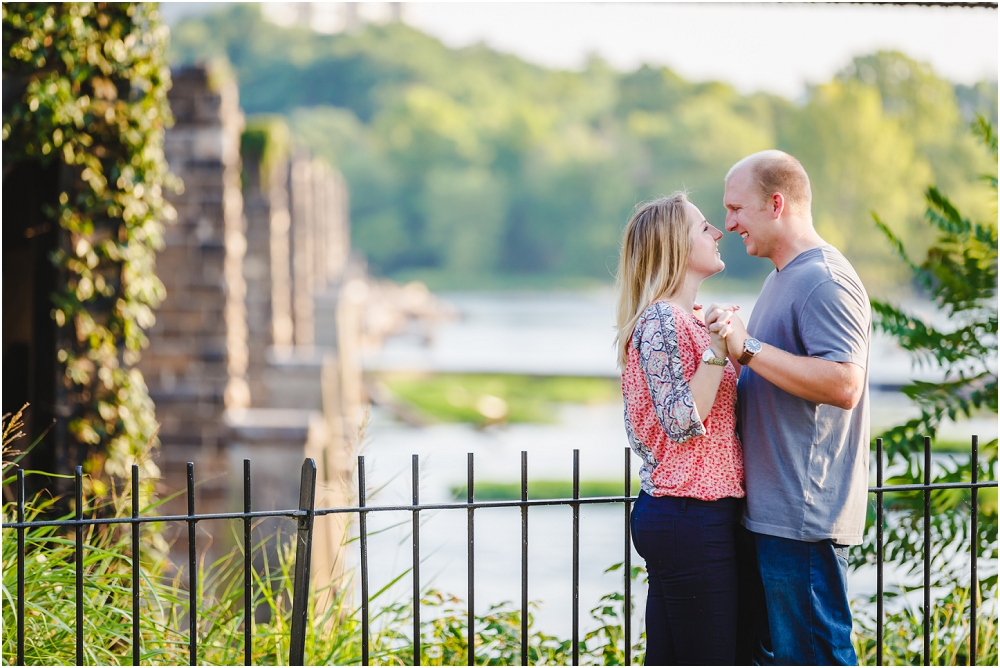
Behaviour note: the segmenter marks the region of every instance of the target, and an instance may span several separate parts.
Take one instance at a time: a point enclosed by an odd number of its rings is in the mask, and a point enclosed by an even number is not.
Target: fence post
[[[300,488],[299,510],[305,511],[305,515],[298,517],[298,524],[293,591],[293,600],[289,657],[289,666],[304,666],[304,655],[308,617],[308,605],[311,561],[311,553],[315,506],[316,463],[312,458],[307,458],[302,465]]]
[[[978,537],[978,490],[976,486],[978,482],[979,448],[979,435],[972,435],[971,468],[971,482],[973,486],[970,490],[971,494],[971,530],[972,546],[971,550],[970,599],[969,666],[977,666],[977,605],[980,592],[978,581],[978,567],[977,563],[979,542]]]

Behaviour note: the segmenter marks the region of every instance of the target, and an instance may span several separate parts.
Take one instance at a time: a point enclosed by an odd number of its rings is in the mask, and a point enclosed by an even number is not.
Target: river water
[[[374,409],[363,446],[369,490],[378,490],[371,505],[394,505],[411,503],[411,455],[420,455],[421,502],[450,501],[450,487],[466,482],[467,452],[475,454],[476,480],[517,481],[520,477],[520,452],[527,451],[529,478],[572,480],[572,450],[580,449],[581,479],[623,479],[626,440],[620,403],[593,406],[563,405],[556,424],[534,425],[517,424],[480,429],[455,423],[411,428],[383,409]],[[429,331],[416,328],[387,341],[380,352],[365,359],[365,369],[617,376],[614,364],[611,291],[580,293],[461,293],[440,295],[455,306],[460,316]],[[572,515],[569,507],[539,507],[529,512],[529,598],[537,603],[534,628],[565,638],[571,634]],[[520,512],[516,509],[477,510],[476,531],[476,612],[481,615],[493,604],[508,601],[520,606]],[[596,626],[588,615],[603,595],[622,588],[621,570],[605,574],[605,568],[624,559],[624,515],[621,505],[581,506],[580,611],[583,630]],[[421,527],[422,583],[466,599],[466,513],[460,509],[423,513]],[[873,429],[894,424],[916,412],[901,393],[883,390],[915,377],[932,378],[932,372],[911,369],[908,356],[885,339],[877,338],[873,345],[871,372]],[[411,565],[410,514],[404,512],[370,514],[369,527],[374,534],[369,540],[370,591],[376,592]],[[997,437],[996,420],[985,418],[944,426],[941,437],[957,441],[977,432],[985,441]],[[851,572],[850,597],[866,597],[875,591],[875,574],[870,567]],[[413,589],[407,576],[382,595],[392,599],[408,599]],[[645,595],[642,585],[635,588],[635,628],[639,630]],[[753,296],[737,296],[744,318],[752,312]],[[887,586],[903,581],[905,575],[890,570],[885,577]],[[632,455],[632,471],[636,474],[640,461]],[[633,565],[643,561],[632,551]]]

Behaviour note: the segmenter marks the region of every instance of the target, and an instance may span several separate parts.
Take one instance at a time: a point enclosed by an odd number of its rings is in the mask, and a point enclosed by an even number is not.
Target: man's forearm
[[[860,400],[864,382],[864,369],[851,363],[843,363],[792,354],[765,343],[759,353],[747,365],[759,375],[784,391],[812,402],[826,404],[845,409],[852,409]]]

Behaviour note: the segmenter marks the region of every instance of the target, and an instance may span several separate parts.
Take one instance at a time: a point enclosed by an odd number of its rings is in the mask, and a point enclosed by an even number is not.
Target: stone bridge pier
[[[297,504],[300,465],[305,457],[314,457],[318,467],[317,506],[346,505],[353,497],[354,446],[366,406],[359,358],[368,278],[364,262],[351,254],[347,187],[341,174],[301,149],[255,151],[240,111],[236,84],[199,67],[174,71],[170,102],[177,123],[167,131],[166,148],[170,169],[184,181],[184,191],[170,198],[179,216],[165,231],[166,248],[157,257],[157,270],[167,289],[167,297],[157,314],[141,364],[160,423],[160,498],[184,488],[186,462],[195,462],[197,512],[243,510],[243,459],[251,459],[253,510],[292,508]],[[343,570],[342,546],[346,536],[346,515],[317,518],[312,568],[316,584],[335,583]],[[217,522],[199,523],[199,542],[210,546],[210,558],[232,549],[236,531]],[[274,530],[290,536],[295,526],[290,520],[273,520],[257,527],[261,537]],[[163,509],[169,513],[186,514],[186,499],[182,494]],[[178,531],[173,543],[176,554],[186,553],[186,531]]]

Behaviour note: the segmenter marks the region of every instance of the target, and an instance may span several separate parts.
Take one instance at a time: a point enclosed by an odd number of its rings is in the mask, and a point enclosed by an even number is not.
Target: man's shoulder
[[[863,289],[863,285],[857,272],[850,262],[838,249],[831,245],[822,247],[822,256],[824,265],[829,272],[832,278],[839,280],[847,280],[850,282],[855,283]]]
[[[816,286],[816,295],[829,299],[845,300],[855,303],[860,308],[866,311],[870,310],[870,303],[867,291],[857,272],[847,258],[833,246],[826,246],[823,250],[825,272],[827,276],[826,280]]]
[[[861,303],[867,303],[868,299],[867,292],[859,276],[850,261],[835,247],[828,244],[812,250],[791,268],[794,272],[789,272],[788,278],[791,283],[811,297],[827,296],[832,297],[844,290]]]

